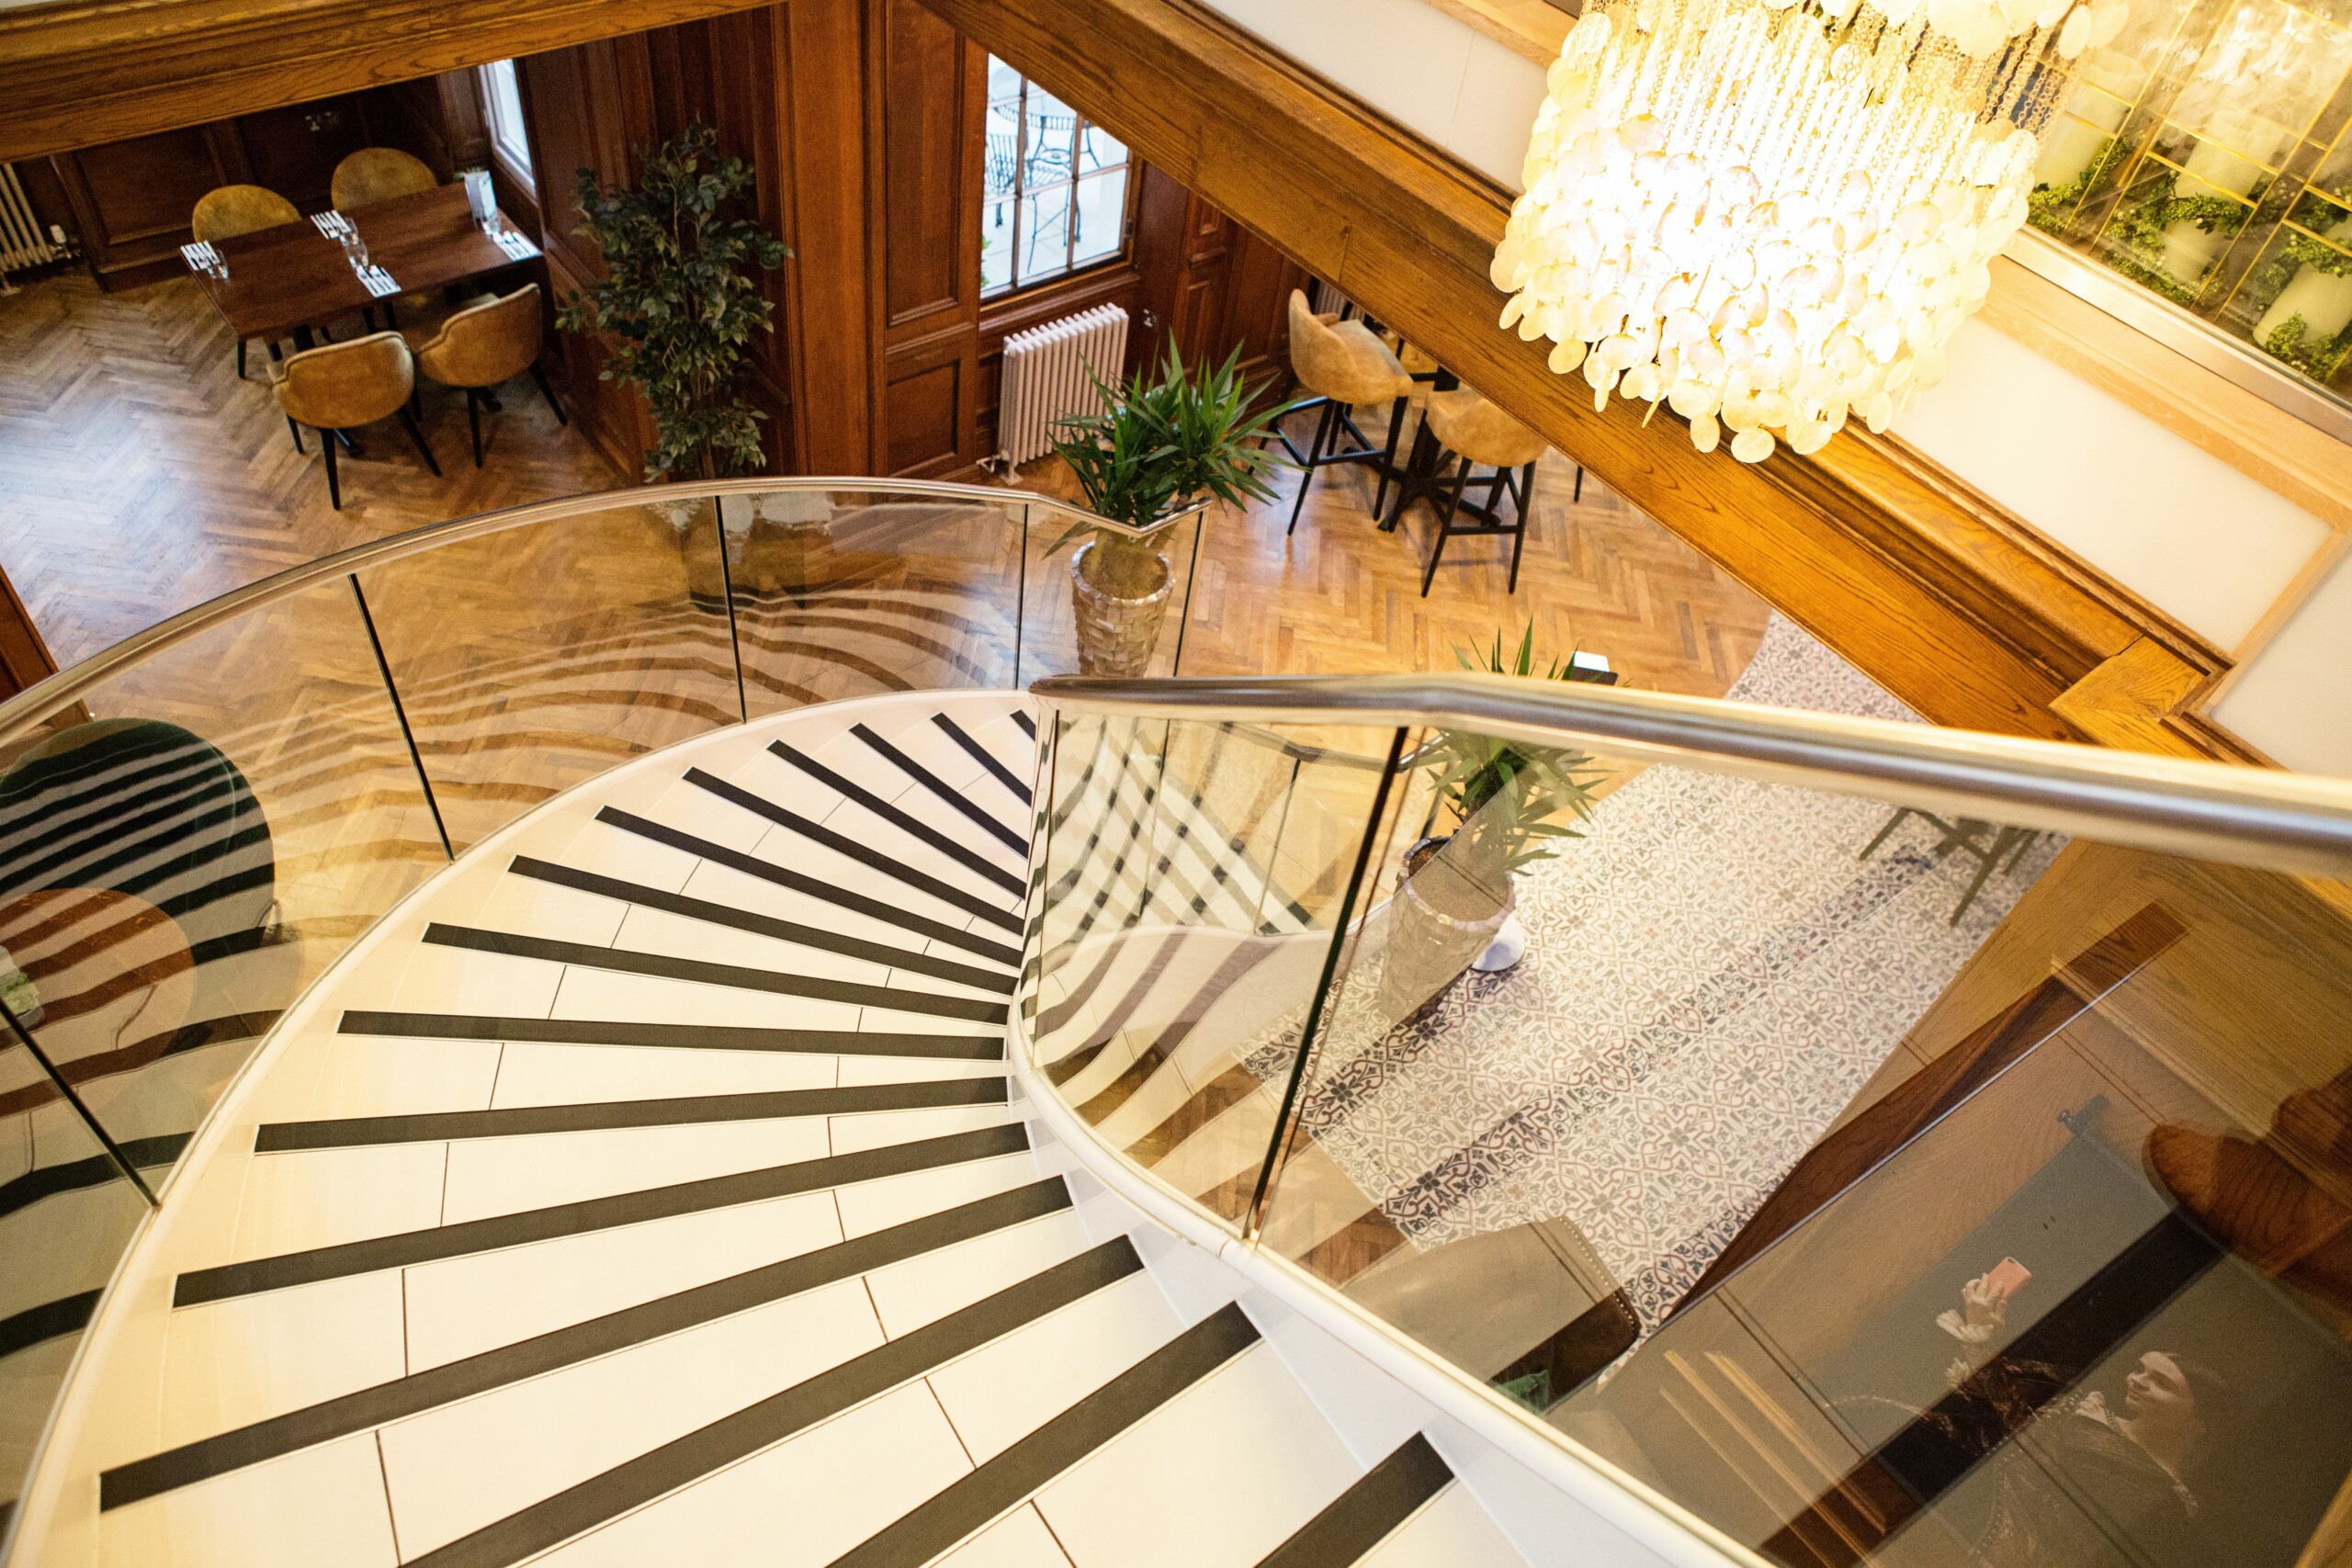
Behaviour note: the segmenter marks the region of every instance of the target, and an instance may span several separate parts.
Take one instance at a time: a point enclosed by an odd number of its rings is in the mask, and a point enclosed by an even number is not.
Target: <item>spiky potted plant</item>
[[[1419,750],[1414,764],[1432,773],[1438,820],[1453,824],[1444,835],[1424,838],[1408,852],[1389,916],[1389,932],[1378,991],[1382,1010],[1394,1020],[1419,1013],[1494,944],[1516,908],[1512,874],[1555,853],[1561,840],[1582,836],[1574,823],[1589,818],[1598,787],[1607,775],[1586,751],[1503,739],[1475,731],[1446,729]],[[1532,620],[1514,653],[1507,650],[1499,629],[1489,648],[1458,647],[1455,655],[1464,668],[1476,671],[1551,681],[1583,679],[1573,660],[1553,660],[1538,671]]]
[[[1260,444],[1283,407],[1250,412],[1254,397],[1239,377],[1238,347],[1217,369],[1188,374],[1173,344],[1156,379],[1139,369],[1125,387],[1095,380],[1098,411],[1057,422],[1053,446],[1075,475],[1091,511],[1115,527],[1081,523],[1067,532],[1047,553],[1076,545],[1070,569],[1080,672],[1130,676],[1145,673],[1159,641],[1173,584],[1172,568],[1158,544],[1171,524],[1216,501],[1234,504],[1273,495],[1265,475],[1279,460]]]

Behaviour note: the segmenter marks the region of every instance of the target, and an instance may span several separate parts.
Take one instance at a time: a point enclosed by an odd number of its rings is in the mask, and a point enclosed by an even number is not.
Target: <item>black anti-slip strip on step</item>
[[[989,1023],[1006,1022],[1006,1004],[889,987],[789,975],[774,971],[432,922],[421,939],[426,943],[587,967]]]
[[[1027,713],[1022,710],[1014,710],[1009,716],[1016,725],[1020,728],[1034,740],[1036,736],[1036,728],[1035,723]]]
[[[1266,1557],[1257,1568],[1345,1568],[1356,1562],[1454,1479],[1452,1472],[1422,1434],[1417,1434],[1375,1466]]]
[[[862,722],[853,726],[852,734],[942,801],[982,829],[1017,854],[1026,857],[1029,845],[1022,837],[877,733]]]
[[[942,1365],[1139,1271],[1142,1266],[1128,1239],[1121,1236],[590,1479],[404,1564],[402,1568],[503,1568],[587,1531],[888,1391],[920,1379]]]
[[[102,1292],[96,1289],[28,1308],[0,1319],[0,1359],[63,1335],[77,1333],[88,1325]]]
[[[121,1179],[120,1169],[110,1156],[103,1154],[32,1168],[0,1185],[0,1218],[43,1200],[70,1191],[97,1188]],[[132,1166],[142,1168],[169,1165],[184,1150],[193,1134],[184,1133],[129,1140],[117,1145]]]
[[[1229,1303],[840,1558],[830,1568],[921,1568],[992,1521],[1259,1340],[1259,1333],[1238,1303]]]
[[[1014,1123],[882,1147],[300,1251],[183,1273],[175,1280],[175,1305],[184,1306],[356,1274],[523,1245],[1022,1152],[1028,1147],[1025,1129]]]
[[[689,769],[685,781],[784,827],[824,847],[888,876],[935,899],[1018,934],[1022,927],[1018,915],[921,872],[891,857],[698,769]]]
[[[1001,1060],[1004,1047],[1000,1036],[808,1030],[627,1021],[571,1020],[350,1010],[342,1014],[338,1032],[401,1038],[464,1039],[519,1043],[910,1057],[928,1059]]]
[[[781,740],[774,740],[766,750],[865,810],[1016,897],[1024,892],[1022,877],[1007,871],[861,785]]]
[[[598,821],[741,873],[1012,966],[1019,963],[1018,950],[943,922],[907,912],[887,902],[854,893],[789,869],[608,806],[599,810]],[[736,803],[761,812],[764,804],[749,795]]]
[[[1062,1179],[1053,1178],[623,1309],[173,1449],[101,1473],[101,1509],[121,1506],[693,1327],[1068,1209],[1072,1202]]]
[[[1009,973],[975,967],[910,950],[737,908],[733,907],[518,855],[508,869],[515,874],[785,942],[978,988],[1010,995],[1015,983]]]
[[[1030,785],[1020,779],[1013,772],[946,714],[937,712],[931,720],[1027,807],[1035,804]]]
[[[981,1077],[824,1089],[670,1098],[271,1123],[259,1126],[254,1145],[256,1153],[277,1153],[419,1142],[498,1137],[1005,1103],[1008,1086],[1003,1078]]]

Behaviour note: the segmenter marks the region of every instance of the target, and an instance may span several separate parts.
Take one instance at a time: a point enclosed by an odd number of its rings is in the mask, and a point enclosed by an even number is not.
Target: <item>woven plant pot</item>
[[[1499,888],[1487,878],[1470,875],[1441,853],[1449,840],[1424,840],[1408,852],[1398,889],[1390,906],[1389,931],[1376,995],[1383,1015],[1399,1022],[1421,1015],[1487,949],[1515,908],[1515,893],[1506,874],[1499,874]]]
[[[1075,551],[1070,565],[1075,627],[1080,674],[1133,677],[1146,674],[1159,641],[1173,586],[1173,571],[1163,555],[1134,548],[1119,551],[1123,580],[1108,583],[1095,581],[1088,569],[1101,544],[1091,540]]]

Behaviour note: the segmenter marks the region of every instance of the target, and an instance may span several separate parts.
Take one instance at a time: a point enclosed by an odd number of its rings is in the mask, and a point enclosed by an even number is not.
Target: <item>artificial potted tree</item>
[[[1555,852],[1560,840],[1582,836],[1571,822],[1588,819],[1604,773],[1583,750],[1501,739],[1476,731],[1444,729],[1419,750],[1413,762],[1433,773],[1436,825],[1450,820],[1450,831],[1422,839],[1408,851],[1393,902],[1377,998],[1385,1016],[1401,1021],[1422,1011],[1498,941],[1515,910],[1514,873]],[[1507,652],[1498,629],[1490,649],[1456,648],[1457,660],[1474,671],[1557,681],[1583,679],[1573,660],[1554,660],[1538,674],[1532,620],[1514,654]],[[1488,968],[1505,968],[1518,954],[1510,952]]]
[[[1157,544],[1172,524],[1216,501],[1233,504],[1273,495],[1265,475],[1279,460],[1261,445],[1270,426],[1289,406],[1250,412],[1254,399],[1239,377],[1238,346],[1219,368],[1188,374],[1173,344],[1156,380],[1140,369],[1125,388],[1094,380],[1099,410],[1057,422],[1054,448],[1076,476],[1090,509],[1109,525],[1080,524],[1057,539],[1048,555],[1076,543],[1070,569],[1080,673],[1128,677],[1144,674],[1158,645],[1173,584],[1172,567]]]

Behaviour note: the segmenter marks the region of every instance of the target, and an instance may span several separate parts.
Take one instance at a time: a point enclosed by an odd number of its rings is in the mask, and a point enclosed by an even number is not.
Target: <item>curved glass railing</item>
[[[1349,1337],[1442,1371],[1487,1430],[1646,1489],[1733,1545],[1782,1564],[2317,1565],[2352,1548],[2352,784],[1817,714],[1479,677],[1039,683],[1050,718],[1015,1053],[1032,1094],[1104,1179]]]
[[[15,1498],[97,1299],[207,1113],[281,1011],[380,915],[454,855],[559,791],[647,750],[799,705],[899,690],[1016,687],[1031,677],[1078,669],[1065,558],[1046,551],[1083,513],[1025,492],[943,484],[769,478],[574,498],[420,529],[285,572],[180,615],[0,705],[0,1511]],[[1194,518],[1178,523],[1167,552],[1181,577],[1193,558]],[[1182,612],[1170,615],[1154,669],[1174,669]]]

